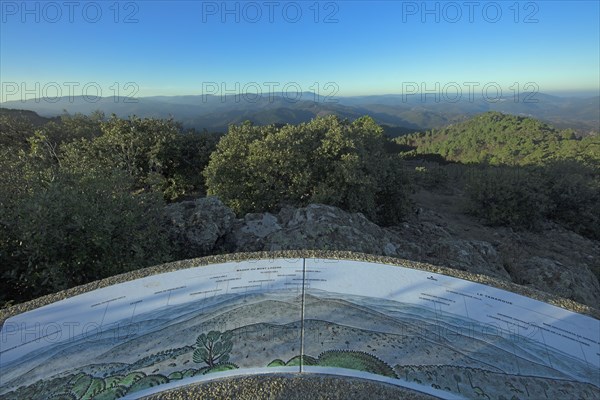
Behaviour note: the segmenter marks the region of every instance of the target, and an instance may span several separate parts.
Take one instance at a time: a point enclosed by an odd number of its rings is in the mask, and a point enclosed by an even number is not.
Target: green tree
[[[29,153],[38,158],[38,163],[43,163],[47,166],[61,163],[61,150],[64,144],[80,139],[91,139],[100,135],[100,126],[104,116],[103,112],[96,111],[88,116],[81,114],[70,115],[66,113],[62,115],[58,121],[50,121],[37,129],[27,139],[29,146]]]
[[[546,212],[547,217],[582,235],[593,239],[600,240],[600,176],[598,167],[587,166],[581,162],[570,160],[551,163],[541,170],[544,187],[548,189],[548,195],[551,200],[550,206]]]
[[[238,126],[232,125],[226,135],[222,137],[204,172],[208,194],[217,195],[238,214],[275,210],[285,205],[302,206],[312,203],[323,203],[339,207],[352,212],[361,212],[380,223],[390,225],[398,222],[408,206],[408,181],[402,173],[401,160],[387,153],[382,129],[368,116],[349,122],[329,115],[299,125],[271,126],[254,126],[248,122]]]
[[[28,149],[29,145],[28,138],[33,135],[35,129],[33,123],[22,117],[17,117],[5,114],[0,114],[0,148],[5,149],[9,148],[15,151]]]
[[[191,132],[183,133],[180,125],[172,120],[149,118],[141,119],[133,116],[128,119],[121,119],[114,115],[107,121],[100,123],[100,136],[84,137],[63,145],[60,153],[59,162],[71,168],[90,170],[98,165],[123,170],[133,179],[133,189],[160,192],[166,201],[172,201],[184,196],[204,192],[204,180],[202,172],[208,162],[209,156],[216,146],[216,136]]]
[[[85,138],[90,140],[101,135],[101,124],[105,119],[105,115],[100,110],[87,115],[77,113],[72,115],[65,112],[58,121],[50,121],[42,126],[38,129],[52,144],[57,145],[70,142],[74,140]]]
[[[163,154],[170,143],[176,140],[180,127],[172,120],[163,120],[151,118],[140,119],[134,116],[127,120],[112,115],[109,120],[101,124],[102,135],[94,140],[94,149],[98,158],[104,161],[110,166],[114,166],[127,172],[136,182],[141,187],[155,184],[152,180],[155,174],[160,175],[165,167],[167,161]]]
[[[204,179],[201,173],[216,142],[216,136],[192,132],[182,133],[180,126],[171,120],[129,118],[125,120],[113,116],[106,121],[100,112],[89,116],[64,114],[60,119],[49,120],[38,117],[34,126],[29,115],[0,113],[1,141],[4,146],[0,149],[0,262],[4,267],[0,273],[0,302],[20,301],[133,269],[166,261],[171,257],[163,227],[163,199],[172,200],[188,194],[202,192]]]
[[[232,339],[233,335],[231,331],[222,332],[218,331],[211,331],[207,334],[203,333],[199,335],[196,341],[196,348],[193,354],[193,361],[197,363],[205,362],[209,367],[213,367],[217,364],[227,362],[229,359],[229,353],[231,352],[233,344]]]
[[[168,259],[167,239],[162,227],[163,200],[155,194],[134,194],[130,192],[131,179],[119,170],[97,170],[95,174],[85,174],[56,170],[42,170],[35,174],[27,172],[21,182],[10,181],[10,174],[0,172],[0,181],[24,188],[11,194],[3,193],[0,202],[0,261],[3,266],[2,272],[0,301],[16,300],[21,301],[134,269],[163,262]],[[23,163],[14,166],[26,171],[29,166]]]
[[[473,176],[467,186],[467,194],[469,199],[468,212],[483,219],[488,225],[503,225],[529,229],[537,228],[544,218],[546,212],[551,206],[551,202],[544,187],[543,182],[539,175],[532,170],[503,168],[485,168],[478,174]]]
[[[163,193],[165,199],[169,201],[176,200],[185,196],[206,194],[205,184],[205,180],[202,172],[208,163],[211,154],[214,150],[218,141],[218,136],[214,134],[202,133],[198,133],[194,131],[189,131],[184,133],[178,134],[174,140],[166,144],[159,156],[164,160],[161,173],[162,179],[158,189]]]

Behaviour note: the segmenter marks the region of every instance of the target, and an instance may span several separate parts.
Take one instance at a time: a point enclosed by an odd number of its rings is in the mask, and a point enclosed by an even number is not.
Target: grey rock
[[[509,228],[492,228],[470,224],[468,234],[453,223],[445,223],[443,215],[424,209],[419,219],[410,220],[398,226],[383,228],[370,221],[362,213],[350,213],[332,206],[312,204],[302,208],[285,207],[276,214],[270,213],[247,214],[244,218],[236,219],[234,213],[213,196],[202,199],[174,204],[167,207],[169,235],[181,259],[213,253],[225,253],[286,250],[340,250],[395,257],[449,267],[473,273],[485,275],[525,285],[595,307],[600,303],[600,284],[591,269],[600,267],[600,243],[586,239],[559,226],[550,226],[543,232],[516,232]]]
[[[596,305],[600,304],[600,286],[597,279],[589,269],[580,265],[566,265],[552,259],[536,256],[534,256],[516,265],[513,273],[513,277],[518,283],[532,286],[540,290],[585,304]]]
[[[393,256],[397,254],[397,246],[391,243],[387,243],[384,247],[383,250],[385,255],[388,256]]]
[[[268,213],[262,214],[247,214],[244,219],[236,221],[232,230],[225,238],[228,244],[227,251],[266,251],[304,249],[325,250],[344,250],[396,257],[436,264],[510,280],[510,275],[503,268],[499,257],[493,245],[487,242],[474,240],[470,241],[452,237],[443,227],[427,222],[420,224],[406,224],[390,229],[383,228],[370,221],[362,213],[350,213],[335,207],[318,204],[312,204],[304,208],[286,208],[276,215]]]
[[[242,220],[236,221],[232,230],[226,238],[229,248],[239,251],[287,250],[302,249],[337,250],[347,250],[382,255],[397,256],[396,247],[393,243],[394,237],[391,233],[371,222],[362,213],[349,213],[332,206],[312,204],[304,208],[285,208],[276,215],[268,214],[249,214]]]
[[[261,214],[256,213],[246,215],[243,219],[239,219],[235,221],[230,232],[224,239],[223,251],[228,252],[248,252],[259,251],[264,249],[265,237],[282,228],[278,219],[275,215],[268,213]]]
[[[496,250],[492,244],[487,241],[444,238],[432,241],[425,255],[420,257],[419,261],[425,261],[430,263],[449,267],[474,273],[492,276],[498,278],[510,280],[510,275],[502,266],[502,262]]]
[[[166,227],[173,247],[179,258],[188,258],[201,256],[211,253],[220,239],[231,230],[235,219],[235,214],[216,197],[210,196],[190,201],[185,201],[168,205],[165,209],[166,221]]]
[[[259,238],[263,238],[276,231],[280,230],[281,226],[278,221],[277,217],[269,213],[263,214],[247,214],[244,220],[244,224],[241,228],[241,232],[245,234],[255,236]]]

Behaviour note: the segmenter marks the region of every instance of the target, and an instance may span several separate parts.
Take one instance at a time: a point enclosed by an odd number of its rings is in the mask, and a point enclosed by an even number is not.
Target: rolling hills
[[[380,124],[385,126],[388,134],[393,136],[440,127],[454,123],[458,123],[483,112],[494,111],[537,118],[561,128],[571,128],[581,135],[600,131],[600,97],[560,97],[536,93],[533,98],[506,96],[493,101],[465,96],[451,102],[441,96],[397,95],[363,96],[328,98],[307,92],[293,94],[265,93],[257,97],[228,95],[224,96],[208,95],[160,96],[143,97],[131,99],[127,98],[102,97],[91,100],[82,96],[47,99],[14,100],[0,103],[1,108],[24,109],[34,111],[44,117],[54,117],[64,112],[88,114],[97,110],[123,117],[134,115],[141,117],[174,118],[186,127],[204,130],[225,132],[229,124],[250,120],[256,124],[296,124],[308,121],[318,116],[334,114],[342,118],[355,119],[364,115],[370,115]]]

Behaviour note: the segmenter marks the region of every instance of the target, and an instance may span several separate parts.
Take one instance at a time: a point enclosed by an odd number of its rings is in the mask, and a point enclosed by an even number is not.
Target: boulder
[[[185,201],[172,204],[165,207],[166,227],[173,248],[179,259],[198,257],[212,253],[220,239],[230,231],[235,220],[235,214],[216,197],[210,196],[190,201]]]
[[[510,280],[511,278],[508,272],[503,268],[501,260],[494,246],[489,242],[478,240],[468,240],[457,238],[452,239],[448,238],[429,241],[424,255],[414,257],[420,261],[470,272],[473,273],[486,275],[502,279]]]
[[[249,213],[244,218],[235,220],[232,225],[231,229],[225,237],[220,247],[219,251],[223,253],[248,252],[253,252],[262,250],[264,245],[264,238],[274,231],[281,229],[277,216],[270,213]]]
[[[555,260],[543,257],[534,256],[516,265],[513,269],[513,277],[517,283],[534,287],[534,288],[585,304],[598,306],[600,303],[600,286],[598,281],[589,268],[575,265],[565,265]]]
[[[371,222],[362,213],[349,213],[335,207],[319,204],[312,204],[303,208],[285,208],[275,215],[267,213],[263,214],[249,214],[242,220],[238,220],[226,238],[228,245],[228,250],[243,251],[263,251],[305,249],[328,250],[346,250],[381,255],[397,256],[393,234]]]

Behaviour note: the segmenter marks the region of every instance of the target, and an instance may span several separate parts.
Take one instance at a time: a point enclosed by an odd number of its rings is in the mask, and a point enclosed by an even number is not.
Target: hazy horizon
[[[327,99],[324,102],[335,102],[341,99],[398,97],[403,96],[412,103],[435,103],[436,94],[441,101],[445,96],[456,95],[456,92],[418,92],[404,93],[382,93],[358,95],[337,95]],[[132,100],[156,98],[201,97],[219,97],[224,102],[237,98],[238,103],[242,101],[251,103],[256,101],[253,96],[251,100],[245,100],[256,94],[252,92],[202,93],[188,93],[161,95],[134,96]],[[259,98],[267,99],[278,97],[289,99],[290,102],[307,101],[323,102],[324,95],[317,99],[317,92],[306,91],[302,92],[271,92],[259,93]],[[600,97],[600,91],[570,91],[529,92],[534,100],[537,95],[556,97],[567,99],[592,99]],[[15,99],[9,98],[5,101],[0,101],[0,105],[9,104],[9,105],[21,103],[26,104],[33,102],[40,102],[57,103],[57,97],[40,97],[34,96],[26,99]],[[64,98],[68,104],[76,99],[83,99],[87,102],[94,103],[102,99],[116,99],[115,95],[101,96],[76,94],[73,96],[65,95],[58,97],[59,101]],[[460,99],[465,102],[484,101],[492,103],[495,98],[491,96],[488,100],[479,93],[474,93],[474,99],[469,99],[468,92],[464,92]],[[514,92],[502,93],[502,98],[512,99]],[[315,96],[311,98],[296,97],[293,95],[308,95]],[[123,102],[125,95],[118,98]]]
[[[109,2],[26,2],[2,1],[1,6],[0,53],[0,102],[34,98],[86,95],[135,97],[292,91],[340,97],[397,94],[411,92],[503,90],[513,93],[579,94],[600,92],[600,40],[599,3],[587,1],[517,2],[424,2],[402,1],[241,2],[137,1]]]

